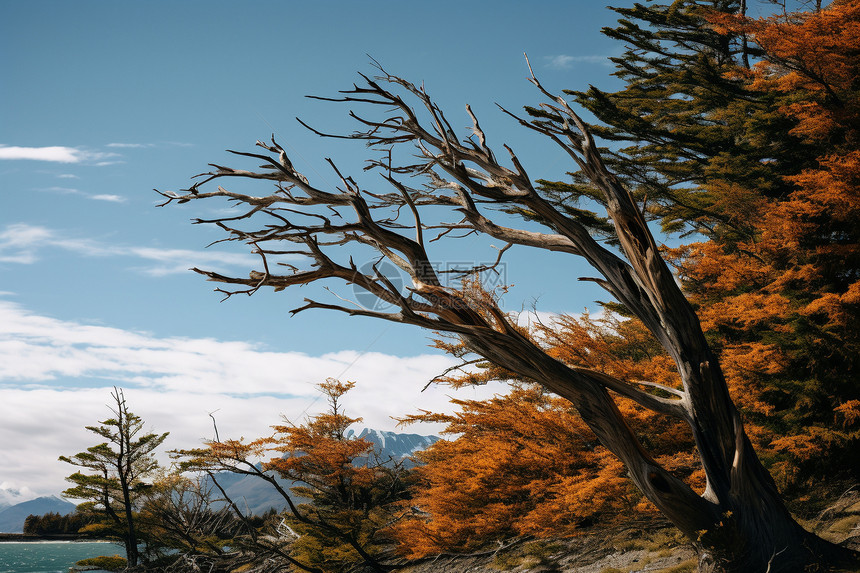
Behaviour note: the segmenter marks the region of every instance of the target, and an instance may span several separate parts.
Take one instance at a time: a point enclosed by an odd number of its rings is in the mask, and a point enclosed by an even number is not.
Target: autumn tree
[[[723,245],[692,245],[679,255],[687,288],[702,307],[702,317],[710,331],[721,332],[723,351],[748,386],[757,375],[769,410],[756,412],[762,424],[771,428],[773,450],[784,482],[789,485],[834,468],[845,468],[855,480],[860,471],[855,453],[860,439],[860,388],[858,376],[860,341],[856,325],[860,322],[860,208],[860,108],[858,104],[860,5],[856,2],[834,2],[826,9],[759,20],[714,17],[714,26],[728,33],[742,31],[762,47],[765,56],[748,75],[752,90],[774,94],[775,111],[791,122],[788,135],[814,151],[812,164],[803,166],[783,178],[790,187],[786,195],[761,203],[754,221],[755,236],[730,250]],[[712,281],[716,264],[732,270],[722,281]],[[747,277],[742,286],[735,277],[739,272]],[[739,315],[745,313],[752,318],[744,321]]]
[[[98,435],[105,441],[71,457],[61,456],[60,460],[83,469],[65,478],[75,486],[63,491],[64,496],[88,501],[77,507],[86,514],[91,512],[101,517],[100,532],[121,541],[125,547],[128,565],[137,566],[139,556],[138,545],[140,537],[135,515],[141,498],[151,485],[147,481],[160,467],[152,452],[163,443],[168,434],[143,433],[144,422],[140,417],[129,411],[123,390],[115,388],[112,393],[113,404],[109,408],[114,416],[100,422],[98,426],[86,426],[87,430]]]
[[[317,386],[327,399],[329,409],[300,425],[284,424],[274,426],[274,436],[246,443],[240,440],[211,441],[206,449],[183,452],[184,468],[204,471],[235,513],[246,525],[240,538],[232,541],[254,556],[254,562],[259,564],[266,560],[301,571],[334,573],[362,568],[379,572],[392,570],[383,562],[388,558],[392,543],[384,530],[400,511],[397,503],[405,498],[408,484],[407,471],[400,462],[381,458],[370,441],[348,434],[348,428],[362,419],[345,415],[342,398],[355,384],[329,379]],[[267,482],[281,497],[289,509],[262,528],[255,527],[219,483],[219,473],[224,471],[258,478]],[[256,461],[273,455],[261,464]]]
[[[292,490],[294,494],[310,501],[299,506],[304,516],[289,515],[287,519],[298,536],[291,546],[292,555],[325,571],[339,571],[366,560],[371,554],[374,561],[381,561],[391,541],[382,531],[395,516],[395,503],[404,499],[408,483],[407,474],[400,461],[381,459],[371,442],[363,438],[349,436],[346,430],[361,419],[347,416],[344,411],[341,397],[354,387],[354,383],[330,379],[318,386],[328,400],[329,410],[300,426],[284,425],[275,426],[274,450],[284,455],[270,461],[266,467],[297,484]],[[331,535],[330,527],[336,528],[338,535]]]
[[[334,100],[378,110],[382,115],[352,113],[362,127],[347,137],[381,152],[369,164],[390,188],[367,191],[329,161],[340,182],[338,188],[323,190],[297,171],[286,151],[275,141],[257,144],[269,153],[235,152],[264,163],[256,172],[218,165],[183,193],[165,192],[166,203],[227,199],[245,207],[238,215],[198,221],[215,224],[227,233],[226,239],[248,243],[261,258],[261,268],[244,277],[197,270],[211,280],[231,286],[218,289],[229,296],[271,286],[274,290],[331,279],[355,285],[393,306],[394,310],[364,308],[340,299],[330,302],[308,300],[292,312],[321,308],[408,324],[457,336],[469,352],[569,400],[598,441],[623,463],[634,485],[691,540],[698,550],[701,571],[795,571],[804,565],[847,558],[845,551],[801,529],[786,509],[771,477],[761,464],[745,432],[742,419],[730,396],[719,360],[709,346],[696,315],[664,261],[639,204],[619,179],[609,171],[587,127],[565,99],[550,93],[533,74],[530,79],[546,100],[531,120],[508,113],[526,129],[547,138],[565,152],[597,191],[592,199],[605,210],[605,225],[580,211],[571,210],[535,185],[513,148],[505,146],[510,161],[503,165],[471,109],[472,136],[462,140],[424,88],[382,71],[380,77],[367,77]],[[483,233],[507,244],[549,250],[561,257],[581,257],[600,275],[592,279],[644,324],[675,363],[681,381],[677,388],[648,380],[632,380],[568,363],[552,355],[514,326],[493,300],[444,283],[432,263],[432,239],[455,240],[454,231]],[[707,483],[702,494],[664,466],[647,450],[618,405],[618,395],[689,425]],[[375,267],[359,269],[344,249],[346,245],[370,246],[411,278],[411,286],[400,289]],[[254,196],[220,187],[207,191],[205,183],[232,178],[269,180],[275,185],[271,195]],[[425,186],[416,189],[403,181],[411,175],[424,178]],[[596,238],[609,234],[617,248],[609,248]],[[297,253],[308,257],[307,265],[294,265]],[[292,258],[282,267],[275,263],[285,254]]]
[[[666,229],[685,228],[706,236],[709,241],[690,244],[670,252],[686,291],[698,309],[707,336],[721,357],[730,387],[782,488],[795,487],[840,468],[848,479],[859,475],[855,452],[858,438],[857,311],[853,286],[858,275],[856,190],[857,116],[857,2],[835,2],[828,7],[752,21],[743,17],[743,2],[680,2],[617,9],[625,19],[607,33],[631,46],[616,62],[625,88],[612,94],[593,89],[574,95],[606,124],[595,128],[604,137],[629,144],[611,155],[637,193],[649,196],[649,213],[662,219]],[[702,66],[712,71],[710,80],[696,69]]]
[[[393,527],[403,553],[413,559],[446,552],[469,553],[489,545],[494,547],[520,536],[561,537],[574,535],[589,525],[611,526],[620,522],[622,512],[629,512],[638,506],[642,496],[624,476],[624,468],[619,460],[603,448],[566,401],[547,393],[536,385],[517,385],[508,394],[485,401],[451,400],[460,409],[456,415],[426,414],[415,416],[412,421],[430,421],[447,423],[443,435],[454,436],[449,440],[440,440],[416,456],[423,463],[416,468],[416,485],[409,501],[410,513]]]

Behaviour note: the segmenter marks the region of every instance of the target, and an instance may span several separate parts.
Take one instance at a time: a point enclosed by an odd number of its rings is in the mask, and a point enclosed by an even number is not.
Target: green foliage
[[[92,523],[92,518],[83,512],[77,511],[67,515],[61,515],[55,512],[50,512],[41,516],[37,515],[29,515],[25,520],[23,528],[23,533],[29,535],[55,535],[59,534],[70,535],[82,533],[86,532],[85,528]]]
[[[115,555],[113,556],[101,556],[93,558],[82,559],[75,564],[79,567],[93,567],[113,572],[120,571],[126,568],[127,560],[119,555]]]
[[[697,232],[711,241],[671,251],[686,293],[697,307],[709,342],[719,353],[732,391],[750,426],[754,440],[783,490],[838,467],[860,475],[855,448],[860,441],[858,381],[860,341],[856,324],[860,317],[860,261],[857,192],[860,169],[857,98],[856,4],[837,4],[821,11],[762,20],[743,20],[744,3],[736,0],[679,0],[671,3],[649,2],[615,10],[621,17],[617,26],[603,31],[626,45],[625,53],[613,60],[625,87],[609,94],[596,88],[570,93],[601,122],[590,129],[613,146],[607,152],[608,162],[667,233]],[[584,180],[574,173],[573,185],[543,185],[549,197],[560,204],[578,204],[596,200]],[[610,310],[625,311],[610,302]]]
[[[793,122],[775,111],[772,94],[751,90],[746,73],[751,58],[758,58],[763,53],[742,34],[717,33],[708,20],[711,13],[738,14],[744,4],[737,0],[680,0],[669,4],[649,3],[614,9],[621,17],[616,28],[604,28],[603,33],[627,46],[623,55],[612,59],[616,66],[615,75],[625,82],[624,89],[610,93],[591,87],[588,91],[568,91],[601,122],[589,127],[596,136],[614,144],[604,152],[609,165],[643,203],[650,215],[659,219],[666,233],[689,231],[732,240],[752,232],[737,211],[753,209],[759,197],[785,196],[791,186],[781,178],[809,164],[812,157],[797,139],[785,136]],[[576,199],[590,194],[577,190],[567,197]],[[583,178],[574,175],[578,187],[588,188]]]
[[[66,497],[88,500],[78,508],[81,513],[96,518],[85,529],[123,542],[126,548],[129,564],[133,566],[137,564],[138,536],[134,521],[134,513],[139,501],[151,486],[145,481],[160,468],[152,453],[166,438],[168,434],[140,434],[145,424],[140,417],[128,411],[122,390],[115,389],[112,395],[115,406],[110,410],[115,416],[100,422],[100,426],[85,426],[88,430],[106,440],[70,457],[60,456],[60,460],[83,469],[65,478],[74,485],[63,492]]]

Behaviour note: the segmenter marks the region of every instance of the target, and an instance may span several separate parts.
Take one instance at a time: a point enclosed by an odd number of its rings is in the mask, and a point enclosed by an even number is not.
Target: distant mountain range
[[[0,510],[0,532],[5,533],[22,533],[25,519],[30,515],[42,515],[53,512],[61,515],[65,515],[74,512],[76,505],[53,495],[48,497],[41,497],[6,507]]]
[[[356,437],[363,438],[374,444],[383,459],[389,457],[395,461],[401,461],[411,456],[415,453],[424,450],[440,439],[435,436],[425,436],[414,434],[406,434],[387,431],[374,430],[365,428]],[[354,430],[349,430],[346,435],[350,438],[355,435]]]
[[[244,511],[259,515],[273,508],[279,511],[287,508],[286,501],[265,481],[253,476],[245,476],[223,472],[217,475],[218,482],[233,501]],[[415,453],[425,449],[440,438],[433,436],[426,436],[375,430],[365,428],[357,434],[352,430],[347,431],[347,437],[363,438],[374,444],[377,453],[383,461],[388,460],[392,463],[403,462],[408,466],[413,464],[409,458]],[[277,480],[287,491],[296,484],[288,480]],[[302,503],[308,500],[294,497],[293,502]]]
[[[268,483],[252,476],[244,476],[224,472],[217,475],[218,482],[242,510],[255,514],[261,514],[272,508],[282,510],[286,508],[286,502]],[[439,439],[438,437],[373,430],[365,428],[357,434],[352,430],[348,431],[347,437],[365,438],[372,443],[382,460],[388,460],[392,463],[403,462],[408,466],[413,464],[409,458],[415,453],[425,449]],[[76,505],[55,496],[49,496],[12,504],[0,499],[0,533],[22,533],[25,519],[29,515],[42,515],[53,512],[65,515],[74,511]],[[286,490],[296,484],[286,480],[279,480]],[[308,500],[294,499],[295,502],[301,503]]]

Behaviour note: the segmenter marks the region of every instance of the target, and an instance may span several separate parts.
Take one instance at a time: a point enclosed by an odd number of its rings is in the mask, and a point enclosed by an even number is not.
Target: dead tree
[[[244,207],[237,216],[195,221],[220,226],[229,240],[248,243],[261,258],[261,268],[242,278],[194,268],[212,281],[232,286],[217,289],[228,297],[270,286],[277,290],[333,278],[363,289],[393,306],[391,311],[368,309],[341,299],[331,302],[308,299],[292,313],[313,309],[327,309],[412,325],[457,336],[470,351],[571,401],[598,439],[624,463],[634,484],[697,546],[700,571],[741,572],[796,572],[809,564],[850,558],[845,551],[802,529],[786,510],[772,479],[753,451],[717,360],[707,344],[696,315],[662,258],[639,205],[605,165],[582,121],[563,99],[548,92],[532,74],[530,80],[546,99],[540,113],[528,119],[504,112],[561,148],[601,194],[600,202],[612,223],[614,248],[603,244],[582,220],[567,214],[538,189],[511,147],[503,145],[509,160],[501,162],[468,105],[472,135],[462,140],[424,88],[382,71],[334,98],[316,98],[356,105],[369,113],[349,112],[361,127],[349,135],[316,134],[358,140],[381,153],[366,168],[380,172],[383,190],[368,191],[327,160],[340,182],[334,189],[321,189],[296,170],[287,152],[272,138],[270,143],[257,142],[263,153],[230,152],[264,162],[256,172],[217,165],[182,193],[165,192],[165,205],[221,197]],[[569,366],[551,357],[516,329],[496,304],[466,290],[446,286],[429,255],[433,240],[452,239],[458,233],[481,233],[510,245],[542,249],[585,259],[600,276],[592,279],[641,320],[676,362],[683,388],[622,380],[597,371]],[[616,395],[626,397],[643,407],[685,421],[692,430],[708,484],[701,496],[657,463],[639,441],[616,406]],[[399,290],[377,267],[359,269],[342,247],[356,244],[369,246],[411,279],[411,286]],[[253,196],[222,188],[203,190],[208,182],[230,178],[270,180],[275,188],[269,195]],[[309,264],[301,268],[277,260],[280,256],[307,256]],[[394,161],[404,146],[415,153],[408,162]],[[417,189],[406,184],[411,176],[423,182]],[[532,225],[510,225],[518,216]],[[532,230],[534,221],[543,225],[544,231]],[[450,219],[437,217],[446,208]]]

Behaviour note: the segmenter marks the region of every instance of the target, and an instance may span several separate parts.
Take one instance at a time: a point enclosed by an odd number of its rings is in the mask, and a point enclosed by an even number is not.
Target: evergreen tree
[[[71,457],[61,456],[60,460],[81,468],[88,473],[79,471],[65,478],[75,486],[63,491],[64,496],[90,501],[80,505],[87,512],[91,512],[103,518],[104,533],[120,540],[125,546],[129,566],[137,566],[139,534],[135,521],[135,511],[141,496],[150,487],[145,480],[156,472],[159,466],[152,453],[167,437],[168,433],[161,434],[147,433],[140,436],[144,423],[140,417],[130,412],[122,390],[115,388],[112,393],[113,403],[110,409],[114,416],[100,422],[100,426],[86,426],[86,429],[106,440]]]
[[[835,466],[854,481],[860,473],[856,450],[860,437],[857,421],[860,410],[860,334],[860,202],[860,97],[858,93],[860,20],[860,3],[838,1],[821,10],[759,20],[721,17],[714,20],[721,32],[745,33],[763,49],[763,59],[749,75],[751,90],[771,94],[775,112],[790,120],[790,132],[772,134],[774,139],[792,137],[802,142],[811,153],[812,163],[783,178],[791,190],[785,196],[761,201],[751,222],[755,237],[732,246],[717,242],[693,244],[675,251],[687,292],[699,306],[704,325],[721,349],[730,379],[736,380],[736,395],[757,397],[746,413],[767,431],[760,437],[770,449],[777,475],[784,486],[800,485],[809,477],[833,476]]]
[[[756,425],[756,439],[783,488],[800,485],[812,476],[831,475],[834,466],[860,475],[854,451],[860,438],[858,385],[857,280],[860,275],[860,216],[856,205],[860,140],[858,133],[858,4],[850,1],[834,2],[830,7],[754,20],[744,17],[745,1],[680,1],[670,4],[650,3],[615,9],[622,17],[618,27],[603,31],[628,46],[624,54],[614,60],[626,87],[616,92],[570,92],[603,123],[591,129],[619,147],[608,153],[616,171],[623,174],[653,215],[661,217],[665,231],[694,230],[710,239],[671,251],[687,294],[697,306],[709,338],[722,356],[729,384],[748,420]],[[589,188],[561,183],[544,183],[549,193],[559,200],[589,194]]]
[[[652,2],[614,9],[621,17],[617,27],[602,30],[607,35],[626,45],[624,54],[612,59],[616,66],[615,75],[625,82],[623,89],[609,93],[592,86],[588,91],[569,91],[581,105],[593,113],[600,123],[589,126],[595,135],[613,144],[604,152],[613,171],[624,179],[652,216],[660,218],[665,232],[692,231],[728,241],[751,236],[750,220],[762,197],[785,196],[791,187],[782,177],[810,164],[811,156],[797,139],[786,135],[792,124],[789,119],[775,111],[773,92],[752,90],[747,72],[751,61],[762,57],[761,49],[749,40],[745,31],[728,33],[716,31],[709,20],[716,14],[739,15],[747,8],[745,0],[681,0],[667,4]],[[594,191],[575,173],[575,185],[544,183],[548,193],[566,201],[594,197]]]

